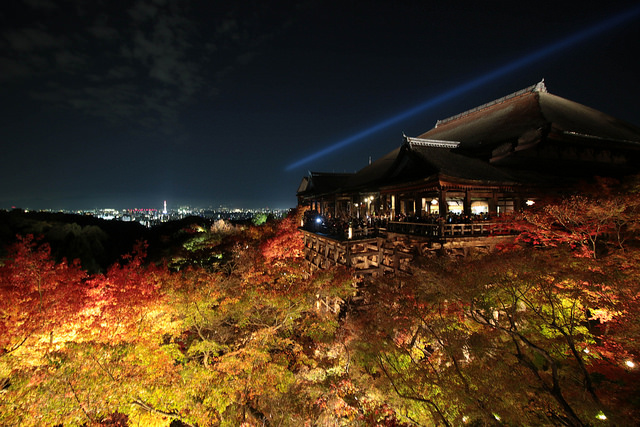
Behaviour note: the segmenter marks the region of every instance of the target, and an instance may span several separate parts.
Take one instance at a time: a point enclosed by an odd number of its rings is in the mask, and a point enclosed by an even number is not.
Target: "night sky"
[[[544,80],[549,91],[640,126],[640,12],[614,26],[538,59],[312,161],[290,168],[292,164],[457,87],[606,20],[639,7],[638,2],[620,1],[350,1],[183,1],[148,0],[128,2],[98,1],[15,0],[2,2],[0,15],[0,208],[22,207],[32,209],[161,208],[164,199],[170,205],[288,208],[294,206],[297,186],[307,171],[354,172],[402,143],[402,132],[414,137],[432,128],[437,121]]]

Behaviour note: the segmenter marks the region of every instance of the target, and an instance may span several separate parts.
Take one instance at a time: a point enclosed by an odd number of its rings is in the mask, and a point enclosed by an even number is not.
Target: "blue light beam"
[[[292,170],[344,147],[427,110],[478,87],[533,63],[543,58],[575,45],[636,18],[640,15],[640,5],[621,13],[613,16],[591,27],[584,29],[557,42],[530,53],[459,86],[435,96],[427,101],[348,137],[338,142],[299,160],[287,166],[286,171]]]

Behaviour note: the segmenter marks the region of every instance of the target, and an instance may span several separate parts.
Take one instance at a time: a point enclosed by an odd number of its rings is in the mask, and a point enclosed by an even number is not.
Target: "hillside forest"
[[[360,280],[342,266],[315,272],[304,259],[302,236],[297,229],[304,209],[293,210],[287,218],[257,224],[204,223],[194,219],[149,234],[136,228],[131,242],[115,238],[110,225],[81,223],[78,219],[3,215],[4,250],[0,264],[0,426],[474,426],[497,425],[622,426],[640,423],[640,179],[620,182],[601,181],[578,194],[536,203],[532,208],[505,219],[518,234],[491,253],[472,253],[465,257],[415,257],[411,274]]]

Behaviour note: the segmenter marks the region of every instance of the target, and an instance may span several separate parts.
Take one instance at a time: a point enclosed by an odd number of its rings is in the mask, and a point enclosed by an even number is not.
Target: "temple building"
[[[415,137],[404,136],[402,145],[354,174],[311,173],[303,178],[297,191],[298,203],[309,207],[322,218],[317,224],[307,224],[305,228],[316,235],[324,235],[339,241],[355,239],[362,226],[367,230],[359,236],[364,238],[378,227],[388,240],[390,233],[426,236],[430,244],[468,235],[471,230],[484,231],[483,224],[498,216],[522,209],[543,197],[570,192],[580,182],[598,176],[620,177],[640,172],[640,129],[591,108],[549,93],[542,82],[438,122],[433,129]],[[455,224],[471,224],[461,228],[455,233]]]
[[[543,195],[567,190],[581,180],[596,176],[620,176],[640,171],[640,129],[593,109],[546,92],[544,81],[530,87],[436,123],[434,128],[415,138],[405,136],[401,146],[354,174],[311,173],[302,180],[297,193],[299,204],[309,205],[320,213],[341,214],[387,214],[392,218],[402,215],[446,214],[475,215],[481,214],[496,215],[517,209]]]

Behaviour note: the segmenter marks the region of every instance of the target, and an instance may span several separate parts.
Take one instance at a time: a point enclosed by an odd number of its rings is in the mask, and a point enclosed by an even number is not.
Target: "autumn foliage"
[[[0,425],[93,425],[113,423],[151,425],[166,425],[176,420],[188,425],[208,425],[271,422],[298,425],[322,412],[317,400],[334,377],[325,373],[341,362],[325,355],[334,348],[333,341],[339,326],[335,314],[316,309],[318,298],[348,299],[354,290],[351,276],[345,269],[311,275],[302,258],[300,237],[295,229],[296,219],[287,219],[279,222],[230,231],[228,227],[207,231],[213,252],[224,246],[228,258],[214,268],[192,267],[171,271],[166,267],[145,262],[145,245],[141,244],[102,274],[88,275],[76,264],[54,263],[47,245],[40,245],[30,237],[18,241],[0,269],[2,338],[0,349],[0,376],[1,388]],[[200,252],[207,244],[202,240],[193,250]]]
[[[77,262],[55,262],[47,245],[30,236],[20,238],[0,265],[0,425],[276,425],[290,426],[319,425],[405,426],[414,425],[634,425],[640,421],[639,401],[640,321],[640,210],[633,182],[622,188],[605,182],[594,192],[538,205],[511,221],[521,235],[501,252],[458,259],[438,258],[414,262],[412,275],[355,281],[351,272],[341,267],[313,273],[304,259],[302,237],[297,228],[302,214],[299,210],[283,220],[243,226],[218,223],[212,227],[190,227],[186,232],[190,237],[163,262],[149,263],[143,242],[101,274],[87,274]]]

